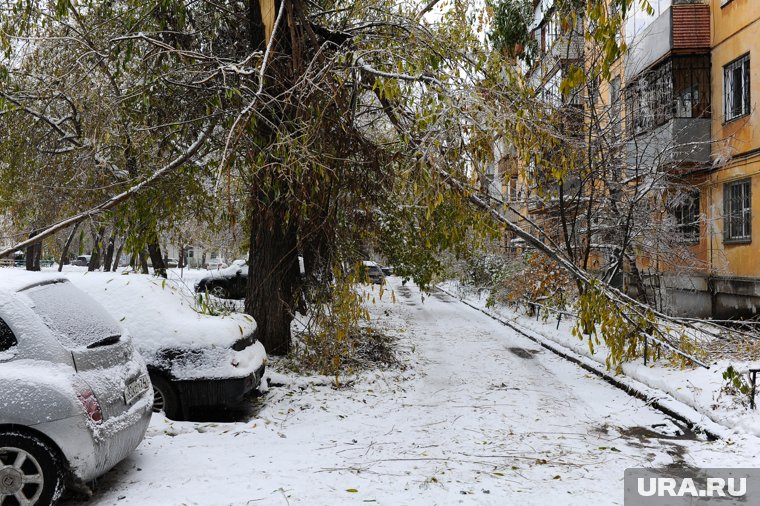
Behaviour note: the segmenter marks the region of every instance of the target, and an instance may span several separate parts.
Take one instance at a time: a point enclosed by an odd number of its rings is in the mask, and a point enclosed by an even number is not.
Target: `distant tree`
[[[530,25],[533,20],[533,0],[490,0],[487,4],[493,11],[493,20],[489,35],[495,49],[503,52],[508,56],[512,58],[520,57],[523,61],[532,62],[536,56],[537,42],[530,34]]]

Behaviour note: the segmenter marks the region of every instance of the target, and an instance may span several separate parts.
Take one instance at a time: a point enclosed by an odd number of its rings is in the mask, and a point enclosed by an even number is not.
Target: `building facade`
[[[649,299],[659,299],[657,305],[675,314],[719,318],[752,317],[760,306],[760,129],[755,128],[758,121],[757,99],[760,95],[760,3],[755,0],[650,0],[654,13],[634,10],[621,31],[629,51],[611,67],[611,76],[574,103],[588,109],[600,104],[607,107],[606,120],[621,126],[610,129],[608,135],[621,135],[626,144],[621,155],[623,178],[634,179],[639,168],[656,168],[677,191],[665,190],[652,217],[653,229],[661,226],[687,254],[679,255],[651,243],[636,250],[636,259],[625,270],[635,269],[646,281],[644,287],[622,284],[629,291],[646,290]],[[535,1],[534,39],[538,41],[542,57],[525,73],[546,100],[573,104],[573,97],[559,97],[557,92],[565,64],[589,59],[588,42],[576,33],[555,33],[559,24],[552,20],[553,1]],[[530,189],[523,174],[530,168],[523,167],[516,176],[513,169],[503,183],[504,194],[517,202],[515,207],[540,219],[530,201]],[[603,269],[607,254],[602,250],[594,252],[596,263],[592,268]]]
[[[757,236],[760,232],[760,133],[756,128],[758,121],[757,101],[760,91],[760,72],[751,65],[753,53],[760,52],[760,3],[747,0],[715,0],[692,2],[674,2],[662,16],[671,22],[671,41],[675,47],[681,39],[704,46],[705,35],[709,32],[709,53],[688,65],[695,86],[690,96],[681,94],[682,87],[674,87],[672,110],[678,112],[690,97],[693,111],[692,125],[681,129],[680,146],[695,146],[687,151],[694,165],[683,173],[685,180],[693,189],[693,198],[674,210],[677,214],[674,218],[684,227],[685,237],[696,261],[686,269],[663,262],[660,280],[669,311],[678,314],[726,319],[756,316],[760,305],[760,243]],[[709,81],[705,81],[703,67],[709,67]],[[704,132],[709,132],[708,142],[699,141]],[[677,12],[690,9],[690,14]],[[708,92],[709,101],[702,100]]]

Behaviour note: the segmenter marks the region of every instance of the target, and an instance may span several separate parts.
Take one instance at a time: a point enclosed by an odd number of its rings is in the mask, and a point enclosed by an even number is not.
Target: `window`
[[[673,115],[678,118],[710,118],[710,106],[709,99],[711,91],[710,82],[710,76],[711,60],[709,55],[674,56],[672,63],[673,69]]]
[[[700,233],[699,192],[695,191],[682,196],[675,204],[672,209],[675,218],[676,226],[676,236],[678,240],[685,242],[699,242]]]
[[[562,98],[560,90],[562,79],[561,71],[557,71],[547,80],[545,85],[542,89],[543,100],[548,104],[550,104],[554,107],[558,107],[562,105]]]
[[[587,87],[589,103],[591,107],[594,107],[600,97],[600,78],[597,76],[588,81]]]
[[[518,187],[518,180],[517,176],[509,176],[507,184],[507,201],[515,201],[519,200]]]
[[[544,32],[545,50],[548,51],[552,48],[555,42],[560,36],[560,26],[558,22],[556,11],[551,13],[544,26]]]
[[[104,309],[88,296],[77,289],[70,282],[60,282],[31,288],[24,291],[34,304],[34,310],[53,333],[62,345],[68,349],[72,349],[88,346],[108,338],[120,336],[122,331],[119,326]]]
[[[5,322],[0,318],[0,352],[6,351],[17,344],[16,338],[13,332]]]
[[[724,67],[724,107],[725,121],[730,121],[750,113],[750,60],[748,54],[730,63]]]
[[[742,181],[724,185],[724,240],[732,242],[749,242],[751,239],[751,180]]]

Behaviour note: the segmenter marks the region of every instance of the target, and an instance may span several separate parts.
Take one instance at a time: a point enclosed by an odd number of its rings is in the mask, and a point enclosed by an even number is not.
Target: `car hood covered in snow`
[[[153,351],[169,348],[187,348],[196,349],[213,347],[230,348],[241,338],[251,335],[256,329],[255,321],[249,316],[235,313],[222,316],[213,316],[199,313],[192,308],[195,302],[193,296],[177,287],[174,282],[138,274],[130,275],[116,273],[80,272],[68,272],[67,276],[71,282],[100,302],[116,320],[128,328],[138,349]]]

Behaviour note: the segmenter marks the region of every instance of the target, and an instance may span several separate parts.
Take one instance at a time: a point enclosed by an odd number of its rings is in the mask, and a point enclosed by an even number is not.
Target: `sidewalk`
[[[723,438],[739,434],[749,434],[760,437],[760,408],[753,412],[730,396],[719,394],[725,382],[721,374],[732,364],[739,373],[760,365],[760,361],[732,361],[722,358],[707,361],[710,369],[699,367],[682,369],[669,366],[664,359],[644,365],[643,359],[622,364],[623,375],[615,375],[613,371],[607,371],[605,364],[607,349],[603,343],[595,346],[595,353],[591,353],[587,342],[572,335],[573,319],[564,316],[560,321],[553,315],[545,320],[543,314],[538,319],[529,317],[503,305],[486,308],[488,294],[482,291],[480,295],[466,290],[456,282],[448,282],[438,285],[441,289],[455,296],[464,302],[505,323],[513,325],[533,338],[546,343],[592,367],[630,388],[640,391],[651,399],[656,399],[663,407],[681,415],[706,431]]]

